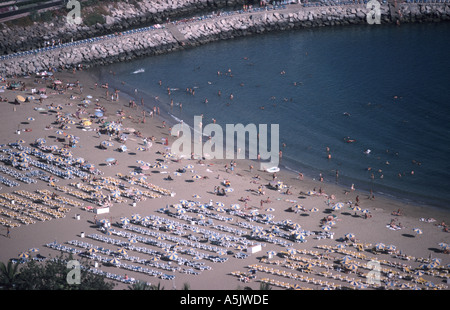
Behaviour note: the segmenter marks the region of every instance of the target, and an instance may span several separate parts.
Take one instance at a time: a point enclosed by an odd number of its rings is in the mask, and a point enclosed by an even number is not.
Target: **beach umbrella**
[[[110,223],[109,222],[109,220],[107,219],[101,219],[100,218],[99,223],[104,224]]]
[[[120,265],[120,260],[116,258],[114,258],[110,260],[109,263],[118,266],[116,265]]]
[[[233,204],[229,207],[231,207],[231,209],[235,210],[239,210],[240,209],[240,205],[238,204]]]
[[[349,233],[344,236],[348,239],[352,239],[355,238],[355,234],[351,233]]]
[[[27,120],[29,121],[33,121],[36,120],[32,117],[28,117]]]
[[[38,144],[45,144],[46,142],[47,141],[43,138],[39,138],[34,141]]]
[[[332,208],[332,210],[341,210],[344,205],[342,204],[344,203],[336,203]]]
[[[221,249],[217,251],[216,254],[221,255],[226,255],[227,253],[225,250]]]
[[[414,275],[418,276],[422,276],[426,273],[422,270],[418,270],[414,272]]]
[[[133,214],[131,217],[132,220],[137,221],[141,219],[141,216],[138,214]]]
[[[297,250],[293,248],[289,248],[288,250],[287,248],[287,253],[291,255],[295,255],[297,252]]]
[[[181,214],[179,215],[184,214],[187,212],[187,211],[183,209],[179,209],[178,211],[177,209],[177,214]]]
[[[85,165],[84,164],[83,168],[88,169],[88,170],[95,167],[93,164],[89,163]]]
[[[341,260],[342,265],[343,264],[347,264],[351,262],[352,260],[353,262],[353,258],[351,256],[347,255],[348,256],[344,256]]]
[[[259,211],[255,209],[253,210],[252,211],[251,209],[250,214],[254,216],[259,215]]]
[[[418,235],[423,234],[423,231],[422,230],[418,228],[414,228],[413,231]]]
[[[331,226],[327,225],[325,225],[321,227],[322,229],[322,230],[326,231],[330,231],[331,230]]]
[[[449,248],[449,245],[447,243],[442,242],[438,244],[438,245],[444,249],[444,250]]]
[[[378,251],[384,250],[386,246],[384,245],[386,244],[381,243],[377,243],[375,246],[376,250],[380,250]]]
[[[29,252],[34,253],[38,252],[40,250],[37,248],[32,248],[28,250]]]
[[[104,187],[100,185],[95,185],[94,188],[94,190],[98,191],[102,189]]]
[[[200,195],[196,194],[195,194],[191,197],[195,198],[199,198],[197,199],[201,198]]]
[[[143,147],[137,147],[136,150],[140,151],[144,151],[147,150]]]
[[[120,220],[121,223],[125,225],[129,224],[130,222],[130,220],[128,218],[124,217],[123,216]]]
[[[107,141],[103,141],[102,140],[101,145],[106,147],[113,146],[114,144],[113,142]]]
[[[122,255],[127,255],[127,253],[126,249],[122,248],[120,248],[117,250],[117,254],[118,253]]]
[[[361,208],[358,206],[354,206],[350,208],[352,209],[350,210],[355,211],[361,211]]]
[[[21,259],[25,259],[29,258],[29,254],[27,252],[23,252],[19,254],[19,258]]]
[[[358,265],[355,263],[351,263],[353,262],[345,264],[344,263],[344,267],[349,270],[352,271],[356,271],[358,269]]]
[[[425,286],[432,288],[435,288],[437,286],[435,284],[429,281],[425,283]]]
[[[117,198],[121,196],[121,192],[118,190],[116,190],[112,192],[111,195],[113,198]]]
[[[45,201],[50,200],[53,198],[49,195],[45,195],[40,198]]]
[[[192,169],[195,167],[192,165],[188,165],[184,167],[187,169]]]
[[[167,257],[169,260],[177,260],[178,258],[178,254],[176,252],[172,251],[171,253],[170,251]]]
[[[224,207],[225,206],[224,203],[220,202],[216,202],[216,205],[219,207]]]
[[[273,251],[269,251],[266,253],[270,256],[274,256],[277,255],[277,252]]]
[[[385,247],[385,250],[388,251],[395,251],[396,250],[396,246],[394,245],[387,245],[389,246]]]
[[[129,241],[129,242],[133,244],[138,242],[137,241],[135,238],[131,238],[127,240]]]
[[[193,175],[192,178],[195,179],[200,179],[203,177],[199,175]]]
[[[443,261],[439,258],[434,258],[430,261],[437,266],[439,266],[441,263]]]
[[[142,218],[141,222],[144,223],[149,223],[151,221],[151,217],[149,216],[145,216],[147,217]]]
[[[112,162],[116,159],[114,158],[108,158],[104,161],[108,162]]]
[[[94,248],[90,248],[87,252],[91,254],[99,252],[98,251],[98,250]]]
[[[253,228],[253,233],[259,233],[264,231],[265,230],[261,227],[258,226]]]
[[[315,207],[311,209],[310,208],[310,212],[318,212],[319,210],[319,209]]]

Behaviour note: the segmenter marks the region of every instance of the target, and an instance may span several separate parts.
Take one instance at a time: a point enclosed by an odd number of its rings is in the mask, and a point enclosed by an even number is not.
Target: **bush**
[[[104,24],[105,22],[106,21],[104,16],[98,13],[90,13],[90,14],[86,16],[83,20],[84,24],[87,26],[91,26],[97,24],[97,23]]]

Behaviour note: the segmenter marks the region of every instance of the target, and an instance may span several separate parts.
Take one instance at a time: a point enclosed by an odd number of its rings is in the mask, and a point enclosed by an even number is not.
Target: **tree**
[[[182,289],[183,290],[190,290],[190,286],[189,283],[184,283]]]
[[[271,290],[272,288],[270,284],[265,282],[261,282],[260,285],[260,290]]]
[[[129,290],[152,290],[151,285],[150,285],[143,281],[138,281],[129,286],[128,287]]]
[[[66,258],[61,254],[60,258],[48,259],[42,263],[37,262],[33,260],[27,262],[20,268],[20,272],[15,281],[15,288],[21,290],[111,290],[115,285],[114,283],[105,281],[106,278],[100,275],[95,274],[89,271],[89,266],[86,260],[80,262],[80,284],[69,284],[67,280],[67,275],[72,269],[67,268],[67,262],[73,259],[71,254]]]
[[[16,279],[18,275],[18,270],[19,264],[17,263],[13,264],[12,261],[9,261],[6,266],[3,262],[0,262],[0,285],[4,287],[6,289],[11,289],[14,287]]]
[[[161,287],[161,283],[156,284],[158,285],[151,285],[151,288],[149,289],[154,290],[164,290],[164,287]]]

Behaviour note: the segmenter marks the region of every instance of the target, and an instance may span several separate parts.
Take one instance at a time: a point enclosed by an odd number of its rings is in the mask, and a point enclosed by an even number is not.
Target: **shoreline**
[[[386,202],[392,201],[396,205],[398,204],[408,206],[415,210],[423,210],[424,205],[436,212],[440,214],[445,215],[450,212],[445,206],[444,202],[438,202],[429,197],[419,201],[413,197],[408,196],[409,193],[401,193],[393,189],[386,188],[386,191],[379,191],[376,184],[373,193],[378,198]],[[279,167],[289,179],[297,178],[299,170],[312,182],[315,182],[319,188],[321,184],[326,184],[342,192],[346,190],[350,190],[351,184],[356,182],[349,179],[343,182],[344,177],[341,176],[338,185],[331,174],[324,175],[325,179],[323,183],[318,181],[320,169],[313,167],[303,169],[299,166],[291,165],[288,167],[281,161]],[[161,92],[157,94],[158,100],[155,100],[155,94],[145,93],[145,110],[150,111],[154,105],[161,108],[161,114],[156,117],[160,122],[165,121],[168,128],[172,127],[179,123],[177,116],[172,115],[168,97],[164,96],[164,92],[161,88]],[[139,103],[141,97],[133,95],[133,85],[119,85],[120,81],[114,76],[108,76],[107,72],[103,78],[102,82],[111,82],[111,77],[115,82],[116,86],[123,91],[125,88],[129,97]],[[369,180],[363,185],[355,184],[360,195],[370,196],[370,182]],[[100,78],[99,71],[93,68],[86,72],[92,72],[92,78]],[[256,168],[257,164],[257,160],[251,160],[247,158],[245,159],[247,167],[251,162]],[[193,120],[183,120],[193,131]],[[151,103],[148,103],[147,98],[153,100]],[[223,164],[226,164],[227,160],[223,159]],[[203,143],[207,140],[204,136]],[[390,211],[398,210],[394,208]],[[141,108],[140,104],[137,105]],[[421,213],[416,211],[415,213]]]

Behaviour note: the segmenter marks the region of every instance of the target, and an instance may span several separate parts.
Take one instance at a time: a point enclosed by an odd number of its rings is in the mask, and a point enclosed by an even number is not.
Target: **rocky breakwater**
[[[83,13],[84,23],[77,25],[72,25],[67,22],[65,15],[65,9],[61,9],[61,13],[48,22],[37,22],[32,25],[26,26],[0,25],[0,55],[9,54],[21,51],[26,51],[36,48],[45,47],[45,42],[49,42],[53,40],[57,42],[70,42],[117,32],[125,31],[132,28],[164,23],[168,19],[172,19],[191,16],[197,14],[207,14],[213,11],[225,8],[232,9],[242,5],[244,0],[141,0],[137,1],[124,1],[112,2],[101,5],[96,10],[101,12],[104,18],[105,22],[87,26],[84,22],[88,22],[86,16],[95,9],[89,8]]]
[[[315,27],[362,24],[368,25],[367,18],[368,10],[365,5],[348,5],[344,6],[330,6],[310,8],[304,8],[300,6],[291,6],[284,10],[237,14],[200,22],[179,25],[178,29],[193,46],[207,43],[213,41],[220,40],[266,32]],[[381,5],[381,24],[394,23],[398,20],[400,23],[417,22],[434,22],[450,20],[450,4],[403,4],[398,7],[396,11],[392,14],[392,8],[387,5]]]
[[[0,75],[28,74],[41,70],[46,70],[50,67],[70,68],[82,63],[85,67],[129,60],[138,57],[160,54],[184,48],[192,47],[214,41],[267,32],[314,27],[361,24],[367,25],[366,16],[369,10],[364,5],[330,6],[309,8],[298,5],[292,5],[280,10],[261,10],[250,12],[230,14],[192,21],[172,23],[164,25],[162,29],[148,30],[132,34],[118,35],[88,43],[76,44],[43,52],[33,53],[29,55],[0,60]],[[402,4],[396,9],[396,14],[392,15],[392,8],[386,5],[381,6],[381,23],[396,23],[398,18],[401,22],[433,22],[450,20],[450,4]],[[377,25],[368,25],[373,28]]]
[[[180,47],[179,43],[175,39],[170,32],[165,29],[158,29],[138,33],[107,38],[90,43],[76,44],[44,52],[41,52],[0,61],[0,75],[4,75],[8,76],[28,74],[51,68],[71,68],[83,63],[86,67],[100,65],[130,60],[137,57],[154,55],[169,52]]]

